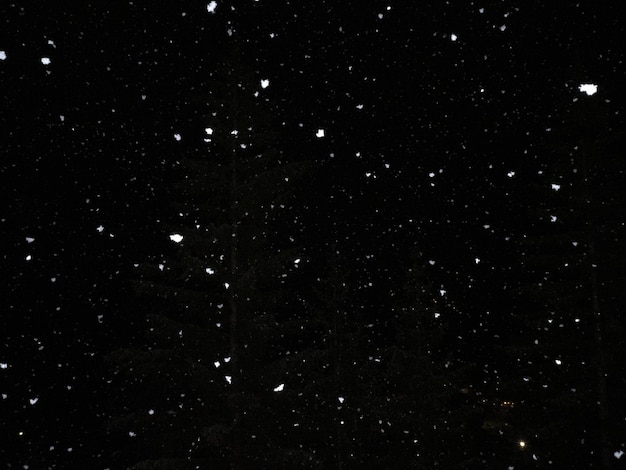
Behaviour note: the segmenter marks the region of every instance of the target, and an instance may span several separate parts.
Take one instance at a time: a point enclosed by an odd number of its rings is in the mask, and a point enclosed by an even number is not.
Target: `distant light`
[[[213,1],[212,1],[207,4],[207,11],[212,14],[214,14],[217,6],[217,2]]]
[[[561,365],[562,363],[563,362],[559,359],[556,359],[555,361],[556,365]]]
[[[551,188],[556,191],[558,191],[560,189],[560,185],[558,184],[551,184]]]
[[[175,135],[174,133],[174,137],[176,141],[181,141],[182,138],[180,134],[176,133]]]
[[[325,130],[323,129],[318,129],[316,133],[316,137],[321,138],[323,138],[325,135]]]
[[[264,89],[268,87],[269,85],[269,80],[267,79],[262,79],[261,82],[261,87]]]
[[[225,376],[225,379],[229,385],[230,384],[232,383],[232,377],[230,376]]]
[[[179,234],[173,234],[169,236],[170,240],[176,243],[179,243],[183,240],[183,236]]]
[[[213,130],[212,128],[208,127],[206,128],[205,129],[205,133],[208,135],[212,135],[214,131]]]
[[[456,41],[458,38],[459,37],[455,34],[451,34],[450,38],[452,41]]]
[[[6,52],[4,50],[0,50],[0,60],[6,60],[7,56],[6,57]]]
[[[41,63],[44,65],[49,65],[51,62],[50,58],[46,57],[42,57],[41,59]]]
[[[583,92],[590,96],[596,93],[598,89],[597,85],[593,84],[582,84],[578,86],[579,90],[579,91]]]
[[[615,451],[614,454],[613,454],[616,459],[620,459],[624,454],[625,453],[621,450],[617,450],[619,451]]]
[[[282,392],[284,389],[284,384],[281,384],[279,385],[272,390],[275,392]]]
[[[38,401],[40,399],[36,398],[33,398],[29,399],[30,406],[31,405],[35,405]]]
[[[526,446],[526,442],[524,441],[519,441],[519,443],[518,444],[520,448],[525,448]]]

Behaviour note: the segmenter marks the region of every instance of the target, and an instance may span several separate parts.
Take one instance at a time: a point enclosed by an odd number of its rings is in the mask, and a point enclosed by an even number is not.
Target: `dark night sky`
[[[424,255],[426,274],[436,289],[445,289],[451,316],[449,334],[451,355],[478,364],[483,371],[499,367],[491,343],[508,334],[514,306],[509,289],[525,280],[524,238],[549,233],[530,208],[550,208],[551,184],[562,183],[562,193],[576,187],[555,154],[574,145],[573,107],[587,101],[605,119],[601,134],[612,150],[624,135],[624,19],[617,2],[571,2],[567,6],[535,1],[433,2],[319,2],[219,1],[213,14],[204,2],[114,2],[101,0],[40,5],[4,2],[0,8],[0,155],[2,299],[0,318],[0,418],[3,430],[1,462],[15,468],[75,468],[97,461],[109,452],[102,423],[111,399],[103,357],[117,348],[138,341],[141,318],[128,284],[135,277],[133,263],[157,261],[172,249],[166,235],[173,216],[168,204],[176,195],[172,185],[182,157],[207,152],[205,127],[220,125],[225,109],[218,92],[235,59],[248,71],[247,91],[272,112],[266,118],[280,135],[280,159],[313,162],[318,169],[301,183],[299,195],[316,195],[292,211],[302,215],[299,224],[288,225],[313,259],[335,244],[362,283],[375,282],[353,305],[374,313],[384,292],[400,290],[396,277],[414,245]],[[622,171],[607,171],[600,186],[614,189],[619,200]],[[617,248],[623,234],[623,214],[612,213],[612,240]],[[598,84],[598,94],[588,97],[577,89],[581,83]],[[234,60],[230,30],[239,43]],[[625,442],[615,441],[611,452],[626,448]]]

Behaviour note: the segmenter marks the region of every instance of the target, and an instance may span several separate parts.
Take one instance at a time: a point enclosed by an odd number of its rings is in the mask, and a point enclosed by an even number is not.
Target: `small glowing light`
[[[262,79],[261,82],[261,87],[264,89],[268,87],[270,82],[269,81],[268,79]]]
[[[284,384],[281,384],[279,385],[272,390],[275,392],[280,392],[284,390]]]
[[[525,448],[526,446],[526,442],[522,440],[523,441],[519,441],[519,444],[518,442],[520,448]]]
[[[459,37],[455,34],[451,34],[450,38],[452,41],[456,41],[458,38]]]
[[[325,135],[325,130],[323,129],[318,129],[316,133],[316,137],[321,138],[323,138]]]
[[[183,236],[179,234],[173,234],[169,236],[170,240],[171,240],[176,243],[180,243],[183,239]]]

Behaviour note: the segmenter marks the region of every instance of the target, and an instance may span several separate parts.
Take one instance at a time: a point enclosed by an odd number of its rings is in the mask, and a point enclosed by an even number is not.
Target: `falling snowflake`
[[[173,234],[169,236],[170,240],[171,240],[176,243],[180,243],[183,239],[183,236],[179,234]]]
[[[578,88],[581,92],[585,93],[589,96],[590,96],[596,93],[598,89],[597,85],[593,84],[580,84]]]

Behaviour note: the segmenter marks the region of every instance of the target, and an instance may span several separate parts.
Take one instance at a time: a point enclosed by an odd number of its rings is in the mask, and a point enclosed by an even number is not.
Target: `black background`
[[[300,222],[282,221],[285,234],[292,230],[310,257],[303,283],[313,282],[333,251],[339,251],[359,284],[373,281],[373,287],[350,293],[350,305],[376,324],[384,338],[387,293],[400,290],[406,259],[419,250],[428,286],[446,291],[441,357],[469,366],[476,398],[459,397],[478,409],[488,400],[534,401],[515,385],[501,385],[516,376],[522,350],[506,355],[503,350],[535,339],[523,316],[529,309],[516,288],[537,283],[528,254],[555,255],[551,245],[531,244],[558,231],[548,218],[559,207],[550,184],[559,183],[567,204],[582,195],[580,173],[572,174],[568,152],[591,141],[591,193],[600,208],[587,222],[571,221],[575,229],[593,220],[599,231],[600,256],[612,261],[600,267],[601,300],[610,319],[604,342],[609,360],[609,453],[611,469],[624,463],[612,453],[625,448],[622,349],[623,251],[624,29],[617,2],[581,2],[555,6],[540,2],[276,2],[251,1],[219,2],[213,15],[202,2],[58,2],[42,5],[3,2],[0,12],[0,49],[7,53],[0,65],[0,144],[2,281],[0,375],[3,466],[13,468],[129,467],[140,461],[108,434],[106,423],[115,404],[123,407],[124,395],[110,386],[112,371],[103,359],[115,349],[141,343],[144,313],[132,287],[136,263],[159,260],[171,252],[166,223],[176,191],[173,185],[180,158],[206,153],[204,128],[212,125],[211,112],[221,107],[216,76],[242,62],[249,72],[248,89],[257,90],[280,137],[280,157],[286,161],[308,161],[316,167],[295,191]],[[481,422],[460,434],[458,447],[496,468],[576,468],[576,462],[599,469],[601,451],[595,424],[581,425],[577,440],[545,443],[540,435],[523,437],[536,443],[519,464],[519,447],[489,448]],[[581,349],[563,379],[546,361],[527,366],[566,390],[576,376],[595,389],[594,349]],[[536,290],[541,307],[569,319],[567,295]],[[566,349],[582,338],[593,338],[593,325],[582,322],[565,341]],[[577,89],[582,82],[598,84],[598,94],[588,97]],[[567,427],[573,416],[556,412],[550,420]],[[568,409],[595,411],[594,399]],[[549,269],[558,270],[559,260],[548,260]],[[260,79],[270,79],[269,88],[260,88]],[[584,265],[584,254],[572,254]]]

